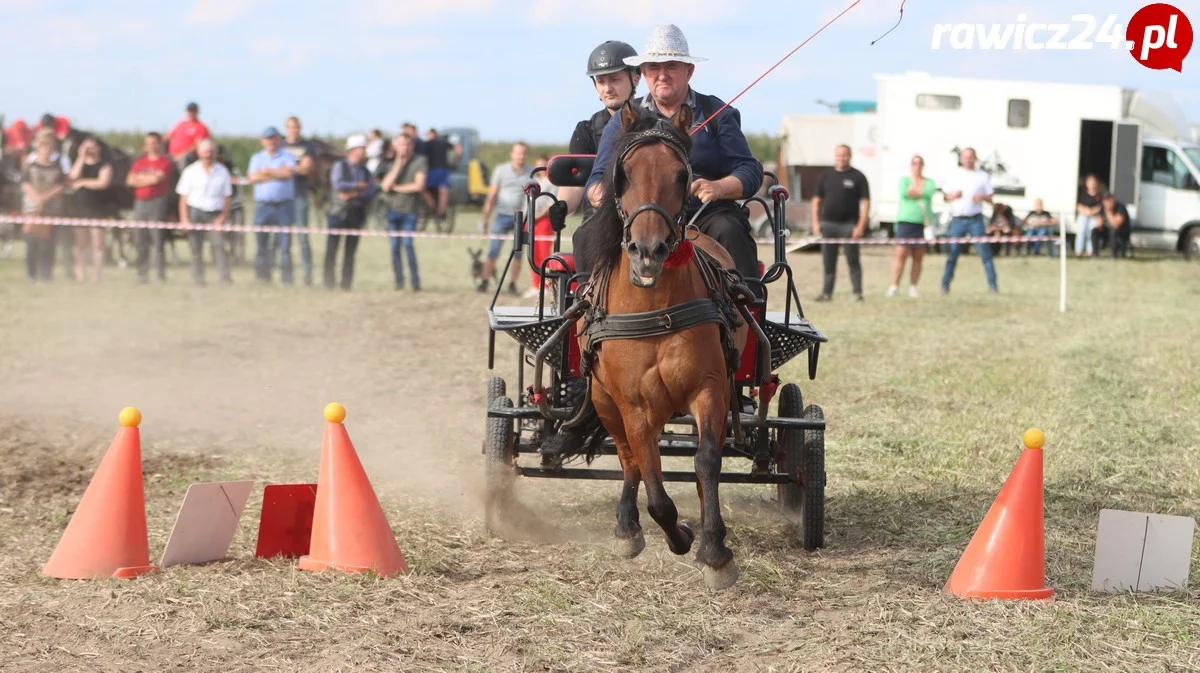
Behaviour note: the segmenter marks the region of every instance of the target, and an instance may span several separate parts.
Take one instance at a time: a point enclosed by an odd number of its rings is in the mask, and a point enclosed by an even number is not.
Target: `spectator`
[[[414,152],[417,154],[426,155],[426,148],[425,141],[419,137],[417,126],[409,122],[405,122],[401,128],[401,133],[412,138],[414,143]]]
[[[381,130],[376,128],[371,130],[368,135],[367,155],[366,165],[367,169],[375,176],[380,163],[387,151],[387,144],[384,139]]]
[[[418,200],[425,187],[428,170],[427,157],[415,152],[415,138],[401,133],[395,137],[392,146],[396,152],[381,181],[380,189],[387,206],[387,227],[390,232],[416,232],[418,218]],[[390,237],[390,247],[396,290],[404,289],[405,281],[400,249],[404,249],[410,270],[413,291],[419,291],[421,287],[418,263],[413,237]]]
[[[422,194],[428,208],[435,211],[435,217],[438,222],[444,221],[448,205],[449,193],[449,182],[452,147],[447,141],[440,137],[436,130],[431,128],[427,132],[427,139],[425,143],[425,153],[429,167],[429,174],[426,181],[427,191]],[[437,199],[435,204],[431,191],[436,190]]]
[[[513,144],[510,150],[510,162],[495,168],[491,177],[489,192],[483,205],[481,229],[495,235],[512,233],[515,226],[515,211],[522,209],[524,202],[524,192],[523,187],[528,178],[529,171],[526,162],[528,147],[524,142],[518,142]],[[488,253],[477,288],[479,292],[487,292],[489,280],[494,276],[496,261],[499,256],[503,240],[493,238],[490,242]],[[496,215],[489,231],[487,224],[489,218],[494,211]],[[510,282],[509,292],[516,295],[515,282]]]
[[[986,227],[982,213],[982,202],[992,202],[994,191],[987,173],[976,167],[976,151],[968,146],[960,154],[960,168],[952,174],[940,191],[949,203],[952,217],[948,233],[951,238],[972,237],[985,237]],[[991,247],[984,241],[974,245],[983,265],[990,293],[998,293],[998,288]],[[949,252],[941,284],[942,295],[948,294],[955,271],[958,258],[968,244],[952,243]]]
[[[822,174],[812,200],[813,236],[820,237],[861,239],[865,236],[869,214],[870,195],[868,181],[859,170],[850,166],[851,149],[845,144],[835,147],[834,168]],[[822,248],[824,279],[822,293],[817,297],[817,301],[831,301],[835,283],[839,243],[823,243]],[[846,245],[845,253],[849,269],[852,291],[857,301],[863,301],[862,274],[858,244]]]
[[[291,116],[285,122],[286,141],[283,148],[292,155],[296,163],[296,170],[293,178],[294,192],[293,202],[294,226],[308,228],[310,223],[309,206],[309,179],[315,168],[316,149],[310,140],[304,140],[301,135],[301,123],[297,116]],[[297,234],[302,262],[305,284],[310,287],[313,282],[313,262],[309,236],[305,234]]]
[[[355,134],[348,138],[346,146],[346,158],[333,165],[331,172],[331,186],[335,194],[329,209],[327,220],[329,229],[361,230],[365,223],[367,205],[375,190],[374,180],[365,165],[367,142],[363,135]],[[361,234],[351,234],[346,237],[341,283],[341,290],[349,291],[352,287],[356,251]],[[333,289],[337,251],[344,235],[330,234],[327,240],[324,264],[324,284],[327,289]]]
[[[106,192],[112,184],[113,166],[102,157],[100,144],[94,137],[87,137],[80,143],[79,152],[69,175],[71,189],[75,191],[73,198],[77,217],[101,219],[106,216]],[[83,282],[85,278],[84,261],[87,255],[90,240],[91,255],[92,283],[99,283],[104,259],[104,248],[105,230],[100,227],[75,227],[75,277],[78,282]]]
[[[264,130],[261,137],[262,149],[251,157],[246,180],[253,185],[255,202],[254,223],[256,227],[272,226],[291,227],[294,221],[294,211],[293,200],[295,192],[293,179],[297,165],[293,155],[281,149],[281,136],[276,128],[272,126]],[[281,281],[285,285],[293,285],[293,267],[290,244],[291,240],[289,233],[256,232],[256,277],[263,282],[270,282],[273,268],[276,262],[276,250],[280,252]]]
[[[216,160],[216,146],[210,138],[205,138],[196,145],[198,160],[183,170],[175,189],[179,197],[179,215],[181,224],[209,224],[221,226],[227,222],[232,204],[232,177],[226,166]],[[232,283],[229,261],[226,256],[221,233],[215,229],[208,231],[196,229],[188,232],[191,251],[192,281],[201,288],[205,285],[203,265],[203,247],[206,238],[210,241],[220,280],[224,284]]]
[[[181,170],[188,155],[195,147],[197,142],[202,139],[211,137],[211,133],[206,125],[199,120],[199,107],[197,103],[191,101],[186,108],[186,118],[175,125],[168,135],[168,146],[167,151]]]
[[[1058,220],[1044,209],[1044,201],[1038,197],[1034,202],[1034,208],[1024,219],[1026,233],[1032,236],[1051,236],[1058,233]],[[1031,255],[1039,255],[1043,241],[1030,241],[1027,249]],[[1046,243],[1047,255],[1053,255],[1054,243]]]
[[[162,136],[155,132],[146,134],[144,145],[144,154],[132,163],[126,179],[126,186],[133,188],[133,217],[135,221],[163,222],[167,220],[169,205],[168,191],[174,166],[169,158],[162,154]],[[138,282],[146,284],[152,256],[159,280],[165,282],[165,230],[161,228],[137,228],[134,232],[134,240],[137,256]],[[152,243],[154,248],[152,254],[150,248]]]
[[[1105,192],[1101,200],[1104,218],[1099,226],[1092,230],[1094,252],[1099,252],[1108,244],[1112,244],[1112,255],[1113,259],[1127,256],[1130,240],[1130,231],[1129,214],[1126,206],[1117,199],[1113,193]]]
[[[991,219],[985,230],[987,236],[1003,237],[1020,236],[1021,231],[1011,206],[997,201],[993,206]],[[1009,241],[1002,242],[990,243],[993,256],[1003,253],[1007,257],[1015,247],[1019,253],[1020,244]]]
[[[533,259],[534,267],[531,271],[531,287],[524,293],[524,298],[536,298],[544,283],[539,273],[542,262],[553,252],[553,240],[537,240],[538,237],[553,237],[555,233],[548,214],[552,203],[548,198],[539,198],[537,208],[533,219],[535,223],[533,229],[535,238],[531,243],[534,252]],[[545,171],[538,174],[537,178],[542,193],[558,195],[558,187],[550,183]],[[549,157],[545,155],[539,155],[536,159],[534,165],[535,169],[548,166]],[[551,266],[551,270],[558,267]]]
[[[63,194],[67,185],[67,177],[60,164],[53,157],[57,149],[58,142],[52,130],[46,129],[36,133],[34,140],[34,153],[22,171],[23,212],[28,215],[48,217],[63,215]],[[50,281],[53,275],[55,234],[53,225],[25,223],[23,232],[27,248],[26,258],[28,281],[35,284],[37,280]]]
[[[1093,174],[1088,174],[1085,178],[1084,189],[1080,191],[1077,201],[1076,218],[1075,257],[1085,256],[1092,257],[1094,253],[1092,235],[1092,230],[1099,225],[1102,211],[1101,196],[1103,189],[1097,177]]]
[[[923,175],[924,161],[920,154],[911,158],[909,175],[902,178],[899,187],[899,203],[895,235],[897,239],[913,239],[924,240],[924,229],[926,225],[932,226],[934,220],[931,201],[937,189],[934,181]],[[924,242],[917,244],[897,244],[893,268],[892,281],[886,296],[892,297],[896,294],[904,269],[905,264],[911,252],[912,261],[910,279],[909,296],[915,298],[919,296],[917,285],[919,280],[925,248]]]

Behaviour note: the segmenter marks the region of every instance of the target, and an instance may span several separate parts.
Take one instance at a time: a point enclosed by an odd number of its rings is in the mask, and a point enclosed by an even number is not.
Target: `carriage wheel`
[[[513,467],[515,436],[512,419],[487,417],[487,434],[484,447],[486,492],[485,503],[485,533],[491,535],[496,530],[499,519],[511,493],[514,478]],[[514,407],[512,399],[504,395],[504,384],[503,379],[492,378],[488,384],[489,407],[510,408]]]
[[[804,468],[804,495],[802,517],[805,548],[810,551],[824,546],[825,485],[826,481],[824,434],[824,430],[803,430],[804,439],[802,464]],[[823,409],[817,405],[809,405],[804,412],[804,417],[809,420],[824,420]]]
[[[781,428],[776,430],[776,460],[781,471],[791,475],[791,483],[777,485],[778,503],[787,519],[801,528],[803,546],[810,551],[824,545],[824,453],[823,432]],[[801,391],[795,383],[788,383],[779,392],[779,418],[823,419],[823,413],[820,407],[812,405],[804,409]]]

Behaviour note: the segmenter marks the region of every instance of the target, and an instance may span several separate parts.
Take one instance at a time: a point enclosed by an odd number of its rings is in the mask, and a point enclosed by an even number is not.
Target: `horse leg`
[[[648,512],[664,531],[668,540],[668,545],[673,554],[680,555],[687,554],[691,549],[695,534],[687,522],[679,522],[677,508],[664,488],[658,444],[659,432],[649,427],[643,427],[630,439],[634,451],[640,456],[641,475],[645,484],[648,503]]]
[[[645,549],[645,538],[640,524],[637,500],[641,473],[632,449],[625,435],[623,423],[620,419],[619,410],[611,398],[596,385],[593,394],[593,405],[602,419],[618,419],[617,422],[606,421],[605,427],[614,429],[609,434],[613,438],[624,475],[624,482],[620,500],[617,507],[617,521],[614,531],[616,542],[614,550],[617,555],[630,560],[640,554]]]
[[[698,444],[695,460],[698,491],[700,495],[702,516],[700,541],[695,560],[703,566],[704,580],[709,589],[716,590],[727,588],[737,581],[739,574],[736,564],[732,562],[733,553],[725,544],[726,529],[721,513],[718,492],[725,432],[725,405],[718,395],[706,391],[699,395],[692,405],[692,412],[697,424]]]

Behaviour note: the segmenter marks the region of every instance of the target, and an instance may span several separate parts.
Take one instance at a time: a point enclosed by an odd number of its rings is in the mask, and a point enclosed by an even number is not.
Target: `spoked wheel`
[[[486,492],[485,497],[485,533],[491,535],[496,531],[500,517],[511,493],[514,478],[513,464],[515,436],[512,419],[487,417],[487,433],[484,447]],[[488,408],[514,408],[513,400],[506,396],[505,381],[497,376],[488,381]]]
[[[791,482],[777,485],[778,503],[785,517],[800,527],[803,547],[810,551],[824,546],[824,488],[825,480],[823,431],[780,428],[774,431],[776,436],[776,459],[780,470],[791,476]],[[788,383],[780,390],[779,405],[779,417],[823,420],[823,411],[819,406],[811,405],[805,410],[801,391],[795,383]]]

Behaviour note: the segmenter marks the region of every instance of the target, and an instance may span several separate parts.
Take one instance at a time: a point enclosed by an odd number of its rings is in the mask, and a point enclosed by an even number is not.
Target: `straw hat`
[[[708,60],[702,57],[697,57],[690,55],[687,41],[679,27],[673,24],[656,26],[647,41],[642,54],[625,58],[624,63],[631,66],[636,66],[646,63],[653,62],[660,63],[674,61],[692,64]]]

